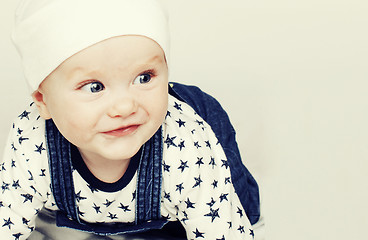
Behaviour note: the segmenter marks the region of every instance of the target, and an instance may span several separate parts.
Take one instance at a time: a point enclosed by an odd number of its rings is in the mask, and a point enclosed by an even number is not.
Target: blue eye
[[[101,91],[105,88],[103,84],[99,82],[93,82],[86,84],[80,88],[82,89],[80,90],[88,91],[86,92],[96,93]]]
[[[133,82],[133,84],[144,84],[150,82],[152,78],[152,74],[148,73],[142,73],[144,74],[140,74]]]

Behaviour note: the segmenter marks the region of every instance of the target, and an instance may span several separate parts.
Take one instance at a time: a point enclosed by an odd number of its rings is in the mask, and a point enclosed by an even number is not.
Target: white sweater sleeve
[[[51,194],[50,189],[50,182],[45,138],[44,135],[44,120],[41,120],[35,107],[31,105],[28,109],[18,116],[11,129],[6,146],[4,150],[4,155],[0,162],[0,233],[1,239],[7,240],[8,239],[17,240],[26,239],[35,228],[35,218]]]
[[[171,110],[171,114],[167,118],[164,139],[164,147],[163,172],[162,215],[170,220],[179,220],[185,229],[188,239],[231,240],[249,240],[254,238],[254,233],[252,227],[232,184],[230,169],[223,149],[209,126],[198,115],[188,115],[185,104],[176,104],[182,113],[175,114],[175,109]]]

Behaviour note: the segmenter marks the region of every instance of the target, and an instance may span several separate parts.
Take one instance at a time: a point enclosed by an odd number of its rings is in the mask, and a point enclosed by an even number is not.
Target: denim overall
[[[142,151],[138,171],[138,178],[136,194],[136,218],[135,223],[98,224],[83,222],[79,217],[76,203],[72,172],[71,148],[70,144],[59,132],[52,120],[46,120],[46,135],[50,165],[50,170],[53,194],[57,205],[60,210],[57,214],[57,226],[72,228],[101,235],[142,232],[152,229],[160,229],[169,221],[162,217],[160,212],[161,192],[162,170],[162,132],[161,128],[155,133],[153,137],[142,146]],[[228,159],[231,173],[232,182],[236,192],[252,225],[260,218],[259,196],[258,186],[255,180],[242,162],[235,138],[235,131],[230,122],[226,113],[216,100],[196,87],[175,83],[170,83],[169,94],[190,105],[211,127],[222,146]]]

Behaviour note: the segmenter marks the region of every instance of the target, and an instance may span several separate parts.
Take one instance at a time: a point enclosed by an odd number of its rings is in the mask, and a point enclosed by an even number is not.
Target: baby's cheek
[[[157,109],[156,108],[157,117],[158,119],[162,119],[162,121],[165,117],[167,113],[168,103],[168,99],[166,98],[162,98],[160,102],[156,105]]]
[[[58,128],[60,132],[68,141],[77,146],[84,142],[88,139],[87,135],[88,131],[87,132],[88,128],[87,125],[85,125],[81,124],[76,121],[65,121],[65,122],[58,127]],[[83,123],[83,121],[80,122]]]

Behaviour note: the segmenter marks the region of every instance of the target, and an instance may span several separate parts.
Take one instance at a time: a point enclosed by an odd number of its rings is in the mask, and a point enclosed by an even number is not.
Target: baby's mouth
[[[128,125],[130,126],[123,127],[109,131],[104,132],[102,133],[108,135],[113,136],[120,137],[132,134],[133,133],[138,129],[140,125]]]

